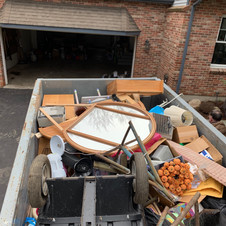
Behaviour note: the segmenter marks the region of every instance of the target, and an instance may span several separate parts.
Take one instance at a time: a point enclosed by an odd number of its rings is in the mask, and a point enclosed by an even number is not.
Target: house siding
[[[198,94],[210,96],[210,95],[215,96],[217,91],[220,96],[226,96],[226,69],[222,69],[212,70],[210,66],[212,59],[214,50],[219,28],[221,21],[222,16],[226,14],[226,1],[218,1],[210,0],[208,1],[203,1],[203,3],[197,6],[195,13],[188,50],[186,58],[184,73],[184,77],[181,86],[182,91],[186,89],[186,93],[196,95]]]

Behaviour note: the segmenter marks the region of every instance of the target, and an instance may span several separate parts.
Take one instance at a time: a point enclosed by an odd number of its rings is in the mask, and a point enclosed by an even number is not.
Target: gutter
[[[181,82],[183,74],[184,66],[186,58],[187,52],[190,36],[194,16],[195,8],[202,0],[198,0],[192,5],[191,10],[191,11],[188,27],[187,34],[186,38],[185,45],[183,53],[182,61],[180,69],[179,76],[176,89],[176,93],[179,93]]]
[[[140,2],[149,3],[153,3],[168,4],[173,4],[174,2],[174,0],[126,0],[124,1],[133,2]]]

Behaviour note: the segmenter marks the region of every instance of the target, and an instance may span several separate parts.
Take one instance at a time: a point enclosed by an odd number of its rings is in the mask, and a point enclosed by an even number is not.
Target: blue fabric
[[[155,113],[159,114],[164,115],[164,108],[161,107],[157,105],[158,106],[156,106],[149,110],[149,113]]]

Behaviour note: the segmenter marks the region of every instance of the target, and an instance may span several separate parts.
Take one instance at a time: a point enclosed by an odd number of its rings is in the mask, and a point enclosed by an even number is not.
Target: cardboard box
[[[204,135],[202,135],[202,136],[198,138],[192,142],[184,146],[191,149],[197,153],[199,153],[204,150],[207,150],[212,157],[215,162],[222,165],[222,161],[223,157],[219,151],[212,145]]]
[[[147,80],[117,80],[117,79],[113,81],[107,86],[107,94],[128,94],[126,95],[137,93],[143,95],[149,95],[147,96],[161,94],[164,92],[163,84],[163,80],[155,81],[154,79],[153,81]]]
[[[189,143],[197,139],[199,136],[196,125],[192,125],[190,126],[176,127],[173,132],[173,136],[172,140],[177,143]]]
[[[169,147],[174,157],[175,157],[179,156],[175,150],[174,147],[173,149],[165,138],[161,138],[151,146],[147,151],[150,156],[161,144],[166,145]]]

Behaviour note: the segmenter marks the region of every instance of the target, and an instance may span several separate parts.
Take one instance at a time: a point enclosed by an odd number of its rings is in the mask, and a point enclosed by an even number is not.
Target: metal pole
[[[134,76],[134,66],[135,62],[136,50],[137,40],[137,36],[135,36],[134,45],[133,57],[132,64],[131,74],[131,78],[135,77]]]
[[[197,192],[186,206],[181,213],[173,223],[171,226],[178,226],[183,219],[191,208],[197,201],[201,195],[199,192]]]
[[[195,2],[192,6],[191,13],[189,21],[188,29],[186,38],[185,45],[183,53],[182,61],[179,74],[176,90],[176,93],[179,93],[181,82],[183,74],[184,66],[186,58],[187,52],[190,36],[193,20],[194,16],[195,6],[201,2],[203,0],[199,0]]]

